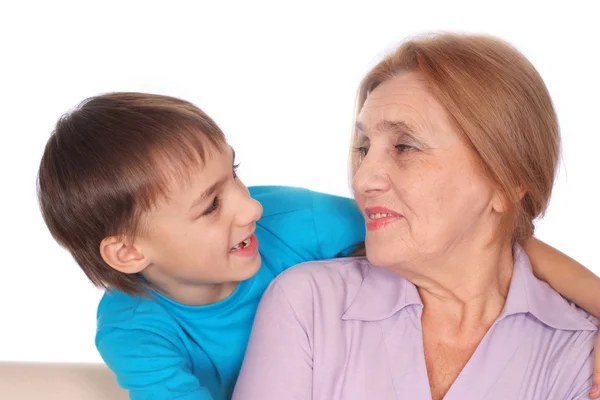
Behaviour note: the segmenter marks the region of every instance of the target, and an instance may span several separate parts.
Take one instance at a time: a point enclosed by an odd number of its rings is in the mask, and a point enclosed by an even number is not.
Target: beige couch
[[[103,364],[78,364],[24,363],[0,362],[0,399],[5,400],[125,400],[129,398],[127,392],[119,387],[112,372]]]

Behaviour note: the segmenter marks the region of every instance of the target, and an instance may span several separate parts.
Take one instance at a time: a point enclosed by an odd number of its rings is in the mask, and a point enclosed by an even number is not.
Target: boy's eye
[[[204,211],[202,215],[205,216],[211,214],[215,211],[216,211],[219,205],[219,201],[218,197],[214,197],[213,201],[209,207]]]
[[[205,216],[209,215],[213,213],[218,209],[220,202],[219,198],[216,195],[215,197],[210,205],[201,215],[201,216]],[[240,163],[233,165],[232,171],[234,180],[235,179],[237,179],[237,168],[238,170]]]

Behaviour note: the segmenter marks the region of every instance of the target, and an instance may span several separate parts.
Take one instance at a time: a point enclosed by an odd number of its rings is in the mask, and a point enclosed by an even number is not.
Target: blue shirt
[[[262,294],[274,277],[289,267],[306,261],[328,259],[349,254],[364,237],[364,219],[351,199],[318,193],[298,188],[266,186],[249,188],[251,195],[263,205],[263,217],[258,221],[255,233],[258,239],[262,265],[254,277],[240,283],[232,295],[220,302],[204,306],[190,306],[178,303],[157,293],[150,298],[129,295],[119,292],[106,293],[98,306],[96,345],[104,361],[115,374],[120,385],[129,391],[131,399],[223,400],[230,399],[243,359],[257,307]]]

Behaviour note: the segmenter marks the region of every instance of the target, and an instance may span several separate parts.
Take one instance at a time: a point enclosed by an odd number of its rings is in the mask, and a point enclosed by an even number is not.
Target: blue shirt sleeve
[[[197,377],[192,374],[190,365],[180,349],[166,338],[158,334],[141,329],[104,328],[96,335],[96,345],[104,361],[116,376],[119,385],[129,391],[130,399],[135,400],[168,399],[187,400],[214,400],[208,390],[202,386]]]
[[[276,274],[294,265],[302,262],[327,259],[349,255],[360,246],[365,236],[365,222],[353,200],[348,198],[311,191],[306,189],[277,186],[250,187],[251,195],[263,205],[263,216],[257,225],[257,233],[261,254]]]
[[[365,224],[364,219],[353,200],[348,198],[320,193],[313,192],[313,206],[312,210],[315,233],[319,249],[319,255],[321,259],[326,259],[350,255],[364,240],[365,236]]]

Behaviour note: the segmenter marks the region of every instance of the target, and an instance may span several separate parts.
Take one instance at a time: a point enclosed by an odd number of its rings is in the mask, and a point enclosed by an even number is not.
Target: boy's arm
[[[531,262],[534,274],[540,279],[545,281],[554,289],[563,296],[600,319],[600,278],[579,263],[563,253],[539,240],[533,238],[525,243],[524,248]],[[590,393],[590,398],[595,399],[600,397],[600,350],[600,336],[596,338],[594,370],[592,377],[592,389]]]
[[[332,258],[352,255],[362,245],[365,238],[365,222],[363,216],[352,199],[314,192],[313,199],[313,208],[312,212],[316,238],[317,238],[319,259],[328,259]]]
[[[169,340],[157,334],[143,330],[134,330],[115,328],[105,329],[98,334],[96,341],[97,348],[105,362],[115,375],[120,386],[129,391],[130,400],[141,400],[176,398],[180,400],[214,400],[206,388],[202,386],[198,378],[192,374],[188,360],[181,353]]]
[[[352,199],[299,188],[276,186],[249,187],[252,196],[263,205],[263,216],[257,224],[257,235],[261,244],[263,260],[269,260],[268,264],[276,275],[293,265],[309,261],[320,260],[351,255],[365,239],[365,227],[364,218]]]
[[[576,261],[558,250],[537,239],[533,238],[525,243],[524,248],[531,262],[534,274],[540,279],[547,282],[555,290],[563,296],[598,318],[600,318],[600,278]]]

